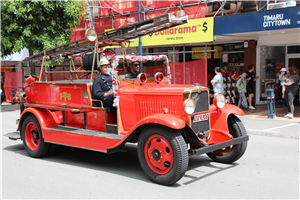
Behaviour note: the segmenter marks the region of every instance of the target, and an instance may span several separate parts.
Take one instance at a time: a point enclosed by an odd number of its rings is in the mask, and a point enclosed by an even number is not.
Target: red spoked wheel
[[[185,173],[187,169],[188,165],[188,157],[187,146],[184,139],[178,130],[172,130],[165,127],[158,126],[149,128],[143,131],[140,136],[138,142],[138,156],[140,164],[143,170],[148,177],[154,182],[165,185],[171,185],[180,180]]]
[[[43,138],[42,133],[39,122],[34,115],[30,114],[26,116],[25,115],[21,128],[21,134],[24,146],[27,153],[31,156],[36,158],[45,156],[48,152],[50,147],[50,144],[45,143]]]
[[[214,152],[217,154],[221,156],[225,155],[232,151],[232,150],[234,146],[232,144],[231,146],[225,147]],[[232,130],[232,126],[229,126],[228,129],[229,129],[229,133],[234,137],[235,134],[233,128]]]
[[[148,138],[144,147],[144,151],[146,160],[150,168],[155,172],[159,174],[165,174],[169,172],[173,165],[173,160],[174,160],[171,146],[167,140],[167,139],[160,135],[156,134]]]
[[[214,152],[217,153],[219,155],[226,155],[227,154],[232,150],[233,146],[230,146],[223,148],[216,151]]]
[[[36,150],[38,148],[39,144],[39,136],[37,127],[33,122],[29,122],[26,127],[25,130],[25,139],[27,142],[28,147],[32,150]]]
[[[245,153],[247,145],[247,140],[246,142],[242,142],[238,144],[232,145],[218,150],[211,153],[207,153],[208,156],[213,160],[217,162],[226,163],[232,163],[239,159],[239,158]],[[235,138],[242,136],[247,135],[246,129],[245,128],[242,122],[234,115],[230,115],[228,118],[228,125],[229,133]]]

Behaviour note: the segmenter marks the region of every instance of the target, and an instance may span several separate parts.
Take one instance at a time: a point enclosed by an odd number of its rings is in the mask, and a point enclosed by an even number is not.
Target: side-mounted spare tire
[[[185,173],[188,167],[188,153],[186,144],[184,139],[178,130],[172,130],[165,127],[158,127],[152,127],[142,132],[139,138],[138,143],[138,150],[137,148],[138,158],[141,166],[146,175],[154,182],[164,185],[171,185],[181,179]]]
[[[95,52],[89,52],[91,53],[86,53],[83,58],[83,67],[87,70],[92,70],[93,61],[94,53]],[[94,63],[94,70],[97,70],[97,54],[95,54],[96,57]],[[102,52],[99,52],[98,55],[99,60]]]
[[[220,149],[211,153],[207,153],[208,156],[213,160],[217,162],[226,163],[230,164],[234,162],[240,158],[245,153],[247,146],[247,141],[238,144],[226,147],[222,149]],[[234,115],[230,115],[228,118],[228,125],[229,133],[235,138],[247,135],[246,129],[240,119]]]

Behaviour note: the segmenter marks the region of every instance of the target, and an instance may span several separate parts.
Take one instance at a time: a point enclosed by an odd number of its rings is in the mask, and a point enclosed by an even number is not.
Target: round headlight
[[[215,106],[216,106],[221,109],[222,108],[225,106],[226,100],[225,96],[223,94],[219,94],[214,98],[214,102]]]
[[[97,34],[95,30],[91,28],[89,29],[87,29],[85,34],[87,39],[91,42],[95,41],[97,38]]]
[[[193,113],[196,107],[195,102],[191,99],[186,99],[184,102],[184,108],[186,113],[190,115],[191,114]]]

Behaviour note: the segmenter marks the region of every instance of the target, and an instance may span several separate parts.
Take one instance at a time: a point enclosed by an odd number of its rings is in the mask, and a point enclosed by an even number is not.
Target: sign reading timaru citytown
[[[270,30],[286,29],[295,28],[300,28],[300,7],[294,7],[294,8],[275,10],[254,13],[241,15],[234,15],[226,17],[215,18],[215,35],[219,35],[235,33],[252,32]]]

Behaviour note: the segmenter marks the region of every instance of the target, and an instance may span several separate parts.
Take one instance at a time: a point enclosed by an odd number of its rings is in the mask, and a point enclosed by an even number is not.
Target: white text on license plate
[[[193,120],[194,124],[196,122],[205,121],[209,119],[209,113],[205,113],[203,114],[195,115]]]

